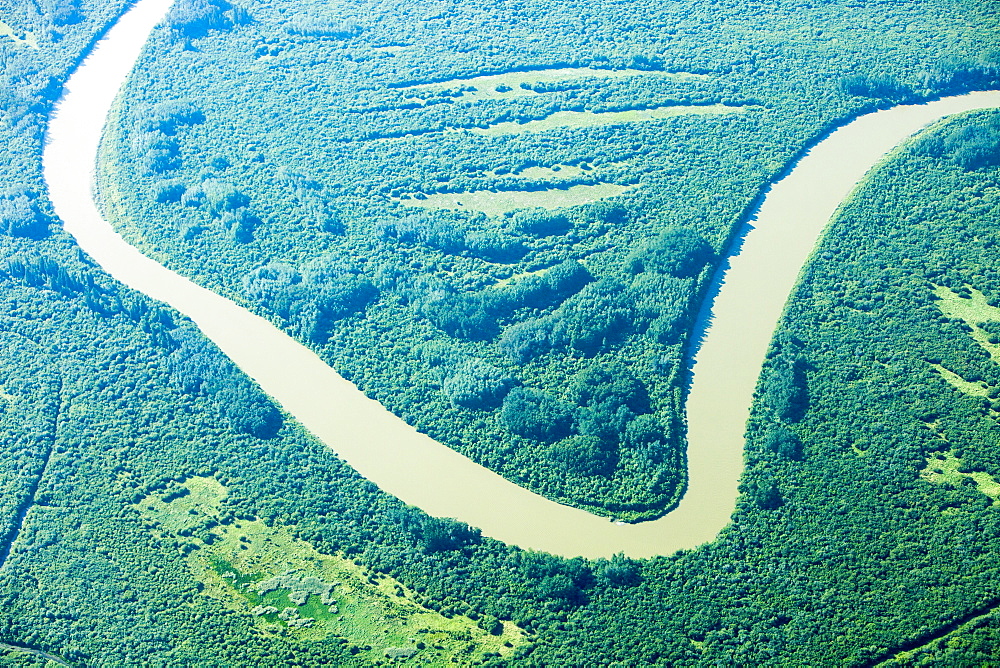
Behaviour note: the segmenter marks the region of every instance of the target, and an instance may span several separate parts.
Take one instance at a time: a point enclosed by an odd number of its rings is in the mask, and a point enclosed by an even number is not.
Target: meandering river
[[[634,558],[668,554],[713,540],[730,519],[737,497],[737,483],[743,467],[743,433],[756,380],[770,339],[795,280],[828,220],[868,170],[896,145],[926,125],[953,113],[1000,105],[1000,92],[974,93],[922,105],[897,107],[858,118],[817,144],[785,178],[775,183],[748,227],[742,246],[717,279],[718,294],[702,315],[711,322],[695,360],[692,386],[687,402],[689,484],[678,508],[659,520],[623,526],[546,499],[520,487],[420,433],[364,395],[309,350],[260,317],[160,265],[124,241],[102,217],[92,197],[93,176],[103,127],[116,95],[131,70],[152,28],[164,15],[173,0],[141,0],[120,19],[71,77],[49,123],[43,170],[55,210],[83,250],[116,279],[183,312],[282,407],[360,473],[383,490],[435,516],[456,518],[481,529],[485,535],[522,547],[567,556],[606,557],[621,551]]]

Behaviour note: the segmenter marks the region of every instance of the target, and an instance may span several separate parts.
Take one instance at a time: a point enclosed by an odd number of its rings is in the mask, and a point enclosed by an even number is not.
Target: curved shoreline
[[[799,272],[830,217],[872,166],[903,140],[927,124],[959,111],[1000,106],[1000,92],[978,93],[871,113],[835,130],[809,150],[764,196],[736,252],[715,275],[721,289],[708,291],[714,316],[694,359],[687,402],[688,442],[688,486],[679,506],[662,518],[640,524],[618,525],[584,511],[559,504],[524,489],[420,433],[346,381],[308,349],[259,316],[163,267],[124,241],[102,217],[92,197],[91,184],[103,127],[119,88],[129,74],[152,28],[165,14],[173,0],[141,0],[112,27],[67,82],[65,92],[50,120],[43,160],[45,178],[55,210],[82,249],[116,279],[183,312],[286,411],[360,473],[383,490],[435,516],[457,518],[506,543],[565,556],[607,557],[619,552],[636,558],[667,554],[711,541],[728,523],[736,504],[738,480],[743,468],[743,432],[764,354]]]

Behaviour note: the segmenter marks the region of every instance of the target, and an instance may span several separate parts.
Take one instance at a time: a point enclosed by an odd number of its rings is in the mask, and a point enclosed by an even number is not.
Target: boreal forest
[[[713,542],[649,559],[563,557],[506,544],[461,521],[433,516],[378,489],[288,414],[181,313],[116,281],[63,230],[41,169],[46,128],[67,77],[130,4],[124,0],[0,0],[0,497],[0,664],[14,666],[639,666],[990,666],[1000,650],[1000,113],[984,109],[947,117],[892,150],[841,205],[803,268],[771,342],[750,411],[736,511]],[[743,226],[770,187],[830,131],[874,110],[1000,87],[1000,6],[993,0],[823,0],[521,1],[176,0],[147,43],[108,117],[95,170],[95,197],[104,215],[129,243],[167,267],[265,317],[415,429],[537,495],[622,524],[662,518],[679,504],[688,484],[685,402],[698,315]]]

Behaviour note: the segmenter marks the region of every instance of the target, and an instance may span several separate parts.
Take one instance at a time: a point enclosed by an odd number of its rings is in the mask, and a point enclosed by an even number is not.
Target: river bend
[[[689,489],[676,509],[659,520],[626,526],[548,500],[516,485],[419,432],[363,394],[308,349],[259,316],[169,270],[130,246],[102,217],[91,194],[100,136],[116,95],[134,65],[151,30],[168,10],[172,0],[141,0],[117,22],[70,78],[50,120],[43,159],[45,177],[55,210],[82,249],[116,279],[188,315],[211,340],[290,414],[361,474],[383,490],[435,516],[455,518],[482,529],[484,535],[525,548],[566,556],[607,557],[620,551],[633,558],[668,554],[712,541],[728,523],[735,507],[738,480],[743,468],[743,435],[754,388],[768,344],[799,272],[825,226],[843,200],[886,153],[926,125],[954,113],[1000,105],[1000,92],[973,93],[923,105],[901,106],[863,116],[829,135],[805,155],[787,176],[774,184],[751,221],[740,249],[717,279],[719,290],[710,311],[711,324],[695,358],[691,390],[687,400]]]

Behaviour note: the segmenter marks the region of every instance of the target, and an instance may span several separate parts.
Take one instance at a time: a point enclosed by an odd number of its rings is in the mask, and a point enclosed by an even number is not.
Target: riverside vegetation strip
[[[151,539],[138,514],[125,507],[170,485],[163,473],[221,475],[230,491],[225,511],[278,519],[330,555],[343,548],[357,559],[397,578],[447,615],[460,608],[514,618],[532,630],[532,644],[517,651],[517,664],[612,662],[707,666],[721,661],[867,664],[910,642],[946,635],[948,643],[927,647],[926,662],[987,662],[998,642],[990,618],[953,626],[982,610],[982,593],[991,589],[997,550],[987,496],[917,480],[925,460],[910,456],[908,419],[920,405],[909,401],[923,384],[949,439],[966,447],[962,461],[979,471],[992,442],[972,433],[980,407],[938,377],[931,364],[938,363],[971,379],[981,354],[965,333],[942,321],[930,299],[932,285],[974,285],[990,297],[993,279],[974,274],[991,266],[988,227],[977,226],[996,186],[996,170],[986,164],[968,171],[944,158],[898,156],[876,186],[889,189],[887,202],[866,194],[847,220],[837,222],[818,256],[843,285],[810,272],[787,325],[828,334],[841,344],[837,320],[857,327],[871,316],[878,331],[861,328],[847,359],[826,361],[830,348],[821,340],[805,341],[809,364],[769,366],[768,377],[808,376],[810,394],[805,419],[784,425],[805,444],[801,452],[785,432],[752,434],[750,486],[731,527],[715,544],[659,560],[566,561],[520,552],[437,523],[377,493],[291,425],[264,440],[240,430],[253,426],[222,410],[231,402],[217,392],[238,380],[209,348],[190,347],[201,340],[88,264],[79,262],[73,244],[55,230],[36,239],[45,199],[5,217],[3,324],[33,337],[59,361],[70,396],[88,408],[66,412],[56,459],[19,543],[0,573],[2,640],[65,657],[75,665],[222,660],[238,665],[350,665],[337,646],[285,638],[256,639],[243,617],[229,613],[195,589],[175,544]],[[37,154],[12,134],[4,167],[14,184],[38,178]],[[914,262],[913,248],[920,248],[931,275],[914,290],[881,279],[884,268]],[[912,374],[892,352],[919,348],[910,340],[885,342],[886,331],[929,342],[930,358],[913,360]],[[787,335],[780,335],[781,363],[800,357]],[[44,28],[29,6],[16,7],[28,15],[13,24]],[[31,59],[31,66],[47,66],[76,42],[64,40],[52,60]],[[912,379],[902,392],[882,392],[895,379]],[[974,123],[971,117],[950,125],[956,136]],[[182,353],[172,355],[170,339],[188,342]],[[211,383],[192,387],[192,367]],[[854,224],[870,216],[887,216],[866,228]],[[11,363],[4,385],[23,371]],[[929,448],[940,448],[940,437],[930,432]]]

